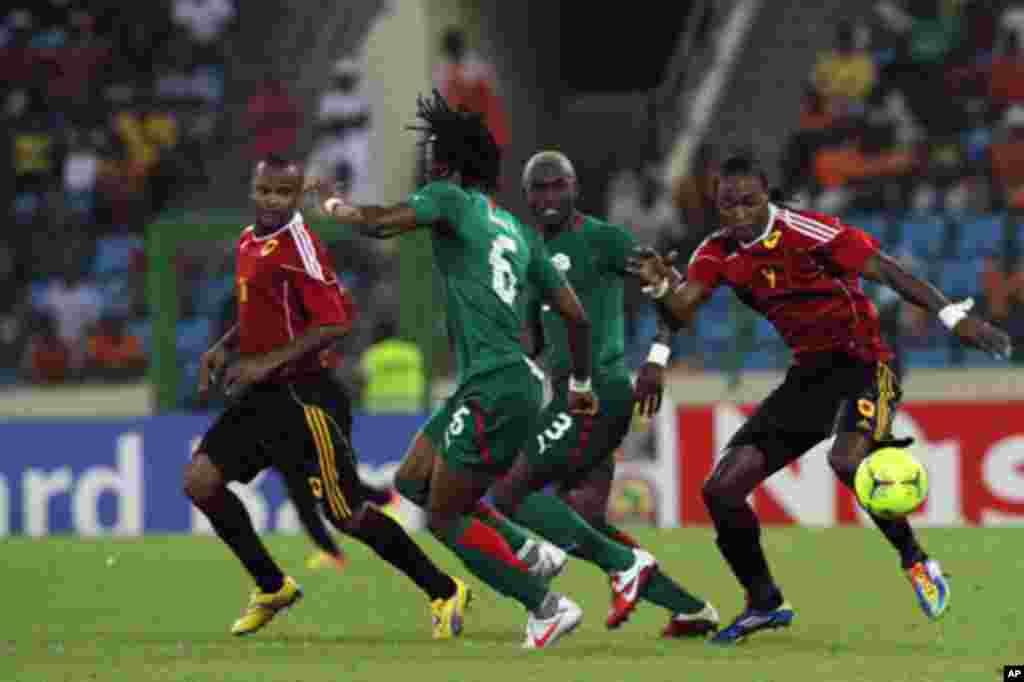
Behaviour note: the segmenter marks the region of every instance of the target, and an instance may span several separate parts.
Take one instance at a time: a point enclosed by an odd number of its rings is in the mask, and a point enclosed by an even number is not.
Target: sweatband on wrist
[[[671,353],[670,347],[660,342],[654,342],[651,347],[646,361],[663,367],[667,367],[667,363]]]
[[[968,315],[968,311],[973,307],[974,303],[973,298],[969,298],[957,303],[951,303],[945,307],[938,311],[938,316],[946,328],[952,331],[958,323]]]
[[[583,381],[577,380],[574,376],[570,375],[568,385],[569,391],[576,393],[587,393],[592,391],[592,381],[589,377]]]

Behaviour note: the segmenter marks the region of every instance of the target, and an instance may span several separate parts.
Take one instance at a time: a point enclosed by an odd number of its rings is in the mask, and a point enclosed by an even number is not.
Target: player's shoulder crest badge
[[[781,230],[774,230],[764,239],[763,244],[765,248],[770,250],[775,248],[778,244],[781,238]]]
[[[559,272],[564,273],[571,269],[571,261],[568,255],[561,253],[556,253],[551,259],[553,265]]]
[[[272,238],[265,243],[262,247],[260,251],[260,255],[264,257],[269,255],[275,251],[279,245],[277,238]]]

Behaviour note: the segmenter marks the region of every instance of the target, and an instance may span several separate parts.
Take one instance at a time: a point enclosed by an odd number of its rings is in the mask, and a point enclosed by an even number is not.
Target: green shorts
[[[567,384],[563,383],[555,387],[554,397],[542,413],[536,428],[526,444],[526,452],[533,470],[541,473],[551,480],[565,483],[571,487],[612,456],[629,431],[633,413],[633,386],[628,372],[624,369],[594,380],[594,387],[600,402],[599,413],[592,417],[569,414]]]
[[[424,427],[423,432],[451,467],[497,476],[509,469],[535,427],[543,401],[542,373],[525,362],[501,368],[489,373],[470,378],[432,415]]]

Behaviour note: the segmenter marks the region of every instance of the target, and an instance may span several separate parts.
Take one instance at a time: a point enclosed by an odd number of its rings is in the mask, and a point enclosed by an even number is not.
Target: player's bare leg
[[[943,615],[948,606],[950,591],[948,583],[937,561],[930,559],[920,546],[909,523],[905,518],[885,519],[870,515],[876,525],[886,538],[900,554],[902,566],[914,589],[921,608],[929,618],[936,619]],[[828,461],[836,476],[850,490],[854,490],[854,478],[859,464],[872,450],[874,442],[865,434],[857,432],[843,432],[838,434],[828,457]]]
[[[609,628],[618,627],[629,617],[652,578],[658,574],[655,558],[645,551],[624,546],[615,542],[591,526],[560,498],[543,492],[544,487],[559,480],[553,471],[539,471],[534,468],[525,454],[521,454],[511,468],[491,489],[497,508],[516,522],[534,531],[560,547],[577,547],[580,555],[603,569],[612,579],[612,607],[607,623]]]
[[[731,624],[712,639],[714,643],[727,644],[738,642],[757,630],[788,626],[793,618],[793,610],[785,601],[771,574],[760,540],[761,530],[759,522],[746,498],[756,486],[787,464],[787,459],[772,463],[760,449],[752,445],[741,445],[726,452],[703,487],[703,496],[717,533],[716,541],[723,556],[746,591],[748,606]]]
[[[669,622],[662,631],[662,636],[670,638],[684,638],[704,635],[718,629],[720,620],[717,610],[709,603],[691,595],[673,582],[659,571],[643,589],[641,596],[645,599],[668,609],[671,614]],[[620,544],[629,547],[639,548],[640,544],[629,534],[607,522],[608,503],[614,478],[615,464],[614,456],[610,455],[601,465],[594,468],[573,487],[559,486],[558,495],[592,526]]]
[[[184,492],[208,519],[217,535],[239,559],[257,584],[246,612],[232,627],[233,634],[240,635],[252,633],[266,625],[280,611],[294,604],[302,595],[301,589],[293,579],[285,576],[276,564],[255,531],[250,516],[239,498],[227,486],[221,472],[205,453],[201,451],[196,453],[184,469]]]
[[[492,482],[492,477],[450,467],[442,457],[436,456],[431,478],[428,505],[428,525],[432,533],[452,550],[472,572],[498,592],[516,599],[529,611],[525,648],[544,648],[574,629],[582,618],[582,611],[576,604],[561,595],[548,591],[546,584],[528,572],[527,567],[514,553],[505,539],[493,528],[471,515]]]

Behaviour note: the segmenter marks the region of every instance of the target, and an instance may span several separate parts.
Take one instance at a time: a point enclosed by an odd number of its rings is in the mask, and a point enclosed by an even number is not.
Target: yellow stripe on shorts
[[[332,493],[338,506],[341,511],[340,518],[350,517],[352,513],[339,482],[336,458],[336,452],[325,413],[321,408],[314,406],[309,407],[314,422],[319,428],[324,445],[325,455],[328,465],[324,475],[328,490]]]
[[[323,485],[328,503],[333,514],[339,518],[344,518],[343,509],[338,503],[335,496],[331,478],[332,470],[328,458],[328,449],[325,443],[325,435],[316,419],[316,415],[313,408],[303,405],[304,414],[312,436],[317,451]]]

